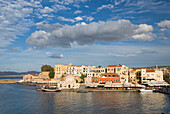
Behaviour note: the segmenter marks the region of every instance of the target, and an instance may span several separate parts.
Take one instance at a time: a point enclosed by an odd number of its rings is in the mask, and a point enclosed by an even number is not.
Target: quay
[[[0,83],[16,83],[22,79],[0,79]]]

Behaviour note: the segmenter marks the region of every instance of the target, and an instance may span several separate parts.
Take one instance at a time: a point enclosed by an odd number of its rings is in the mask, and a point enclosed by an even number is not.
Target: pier
[[[22,79],[0,79],[0,83],[15,83],[20,80]]]

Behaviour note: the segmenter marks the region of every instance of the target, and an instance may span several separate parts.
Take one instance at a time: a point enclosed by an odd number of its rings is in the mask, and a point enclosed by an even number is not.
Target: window
[[[112,82],[112,79],[109,80]]]
[[[110,69],[107,70],[110,71]]]
[[[112,77],[117,77],[114,75],[112,75]]]
[[[111,75],[108,75],[108,77],[111,77]]]
[[[101,79],[100,80],[101,82]]]
[[[103,79],[103,82],[105,82],[105,79]]]
[[[60,84],[60,87],[62,87],[62,84]]]
[[[115,83],[115,78],[114,81]]]
[[[109,81],[107,78],[107,83]]]

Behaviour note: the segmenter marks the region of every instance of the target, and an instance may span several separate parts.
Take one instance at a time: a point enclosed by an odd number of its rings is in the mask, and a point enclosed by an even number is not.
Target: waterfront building
[[[105,70],[106,69],[102,67],[98,68],[100,67],[95,67],[97,68],[94,68],[91,70],[93,78],[94,77],[101,77],[102,75],[102,74],[106,73]]]
[[[120,78],[120,76],[115,73],[106,73],[102,74],[102,77],[94,77],[92,78],[92,82],[101,84],[105,84],[106,82],[117,83],[121,83]]]
[[[129,83],[136,84],[137,84],[136,77],[136,71],[132,69],[129,69]]]
[[[57,85],[58,85],[58,88],[63,89],[78,89],[80,87],[80,83],[76,83],[76,77],[75,79],[74,75],[68,75],[66,76],[64,81],[60,81]]]
[[[121,80],[121,84],[122,83],[125,84],[123,83],[128,83],[128,72],[129,68],[127,66],[123,65],[108,65],[107,68],[107,73],[115,73],[120,76]]]
[[[24,75],[23,78],[24,81],[32,81],[32,76],[34,75],[29,74],[28,75]]]
[[[92,72],[90,72],[91,70],[94,66],[89,66],[79,65],[81,66],[71,65],[73,66],[69,66],[68,65],[66,74],[71,74],[77,76],[81,76],[81,74],[87,75],[88,74]]]
[[[49,71],[42,71],[38,76],[38,78],[45,79],[49,79]]]
[[[154,83],[163,82],[163,72],[158,70],[150,69],[142,68],[141,71],[141,83],[143,84]]]

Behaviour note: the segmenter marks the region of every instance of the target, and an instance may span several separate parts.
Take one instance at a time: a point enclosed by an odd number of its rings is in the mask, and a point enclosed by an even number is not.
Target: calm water
[[[0,77],[0,79],[23,79],[23,77]]]
[[[78,113],[76,114],[85,113],[115,113],[162,113],[162,112],[166,113],[170,113],[170,99],[169,95],[161,94],[160,93],[142,94],[135,92],[94,92],[84,93],[68,92],[48,93],[44,93],[40,91],[36,91],[34,86],[29,86],[13,84],[0,84],[0,114],[8,114],[12,113],[21,114],[30,114],[35,113],[33,114],[65,113]]]

